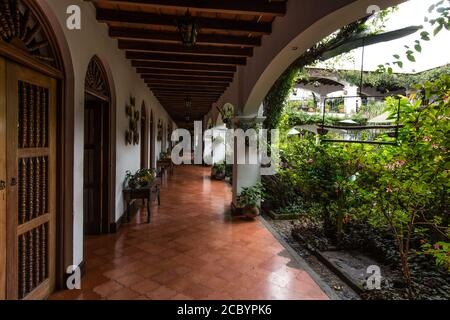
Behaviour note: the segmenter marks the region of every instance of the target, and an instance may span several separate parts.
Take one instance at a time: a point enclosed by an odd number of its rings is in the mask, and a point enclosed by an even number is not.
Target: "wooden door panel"
[[[55,277],[55,255],[56,157],[56,80],[42,75],[13,63],[7,63],[7,182],[8,186],[7,201],[7,270],[8,274],[7,287],[7,295],[9,299],[42,299],[49,295],[54,289]]]
[[[102,197],[101,193],[102,159],[102,110],[101,105],[97,102],[86,102],[85,111],[85,126],[84,130],[85,134],[84,155],[84,226],[85,234],[92,235],[101,233],[101,209]]]
[[[6,299],[6,185],[2,185],[6,182],[6,63],[4,59],[0,58],[0,185],[0,258],[0,300]]]

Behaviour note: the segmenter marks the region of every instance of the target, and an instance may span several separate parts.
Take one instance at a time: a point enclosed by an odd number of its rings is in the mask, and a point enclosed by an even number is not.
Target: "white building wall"
[[[65,34],[72,57],[74,72],[75,91],[74,147],[74,264],[78,265],[83,260],[83,161],[84,139],[84,82],[88,65],[92,57],[96,55],[103,61],[110,70],[115,88],[116,98],[116,129],[117,146],[116,155],[116,221],[124,213],[124,206],[122,194],[122,183],[125,177],[125,170],[136,170],[140,168],[140,146],[125,145],[124,133],[128,126],[128,120],[125,114],[125,105],[130,100],[130,95],[135,97],[137,106],[141,106],[142,100],[147,105],[148,116],[152,110],[155,123],[153,138],[156,139],[157,123],[160,118],[165,123],[172,121],[167,113],[136,73],[130,62],[125,57],[125,53],[118,49],[117,42],[108,36],[108,29],[106,25],[97,23],[94,6],[88,2],[77,0],[45,0],[58,19]],[[81,8],[82,30],[70,30],[66,29],[67,8],[71,5],[77,5]],[[158,143],[156,153],[156,157],[160,150],[160,143]]]

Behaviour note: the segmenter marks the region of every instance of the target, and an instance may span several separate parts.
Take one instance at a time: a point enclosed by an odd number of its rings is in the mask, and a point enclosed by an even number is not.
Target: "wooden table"
[[[159,160],[157,164],[158,166],[158,168],[160,168],[162,173],[167,172],[168,172],[172,175],[173,175],[174,167],[174,165],[171,159],[161,159],[163,160]]]
[[[131,218],[131,204],[132,200],[141,199],[147,202],[147,210],[148,216],[147,223],[151,223],[151,204],[152,194],[156,194],[158,202],[158,205],[160,205],[160,184],[159,179],[155,179],[150,185],[143,187],[138,187],[134,189],[128,187],[124,187],[123,190],[124,199],[126,204],[126,209],[127,221],[130,222]]]

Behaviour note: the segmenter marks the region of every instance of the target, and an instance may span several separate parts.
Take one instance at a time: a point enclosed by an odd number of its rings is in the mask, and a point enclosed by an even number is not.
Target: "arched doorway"
[[[8,0],[1,3],[0,10],[3,26],[0,35],[0,299],[42,299],[52,293],[57,285],[61,287],[66,267],[72,264],[72,203],[73,195],[71,185],[73,174],[72,153],[65,150],[73,150],[73,136],[70,132],[70,115],[74,104],[70,99],[72,91],[66,78],[72,79],[70,55],[62,55],[53,30],[36,1],[22,0]]]
[[[154,169],[156,168],[155,157],[155,141],[154,128],[154,124],[153,111],[151,111],[150,114],[150,133],[149,137],[150,141],[150,166],[153,170]]]
[[[149,167],[148,154],[148,136],[147,115],[145,103],[145,102],[143,101],[141,108],[141,169],[144,169]]]
[[[113,117],[111,109],[111,93],[106,71],[102,63],[98,57],[94,56],[90,61],[86,75],[85,82],[85,101],[84,124],[84,177],[83,190],[84,234],[88,235],[108,233],[111,221],[110,216],[111,209],[114,204],[112,201],[111,190],[112,181],[110,168],[116,164],[111,161],[112,147],[113,141],[111,135],[111,124]]]

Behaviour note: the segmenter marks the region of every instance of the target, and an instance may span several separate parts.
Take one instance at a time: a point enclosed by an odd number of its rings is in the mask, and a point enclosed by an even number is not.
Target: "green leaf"
[[[435,28],[433,33],[435,37],[443,28],[443,25],[440,25],[436,28]]]
[[[395,57],[393,58],[400,59],[400,55],[397,54],[393,55]]]
[[[416,60],[414,56],[415,55],[410,54],[408,55],[407,56],[408,60],[412,62],[416,62]]]
[[[421,51],[422,53],[422,48],[420,44],[416,44],[418,45],[414,45],[416,46],[414,47],[416,51],[420,53]]]

